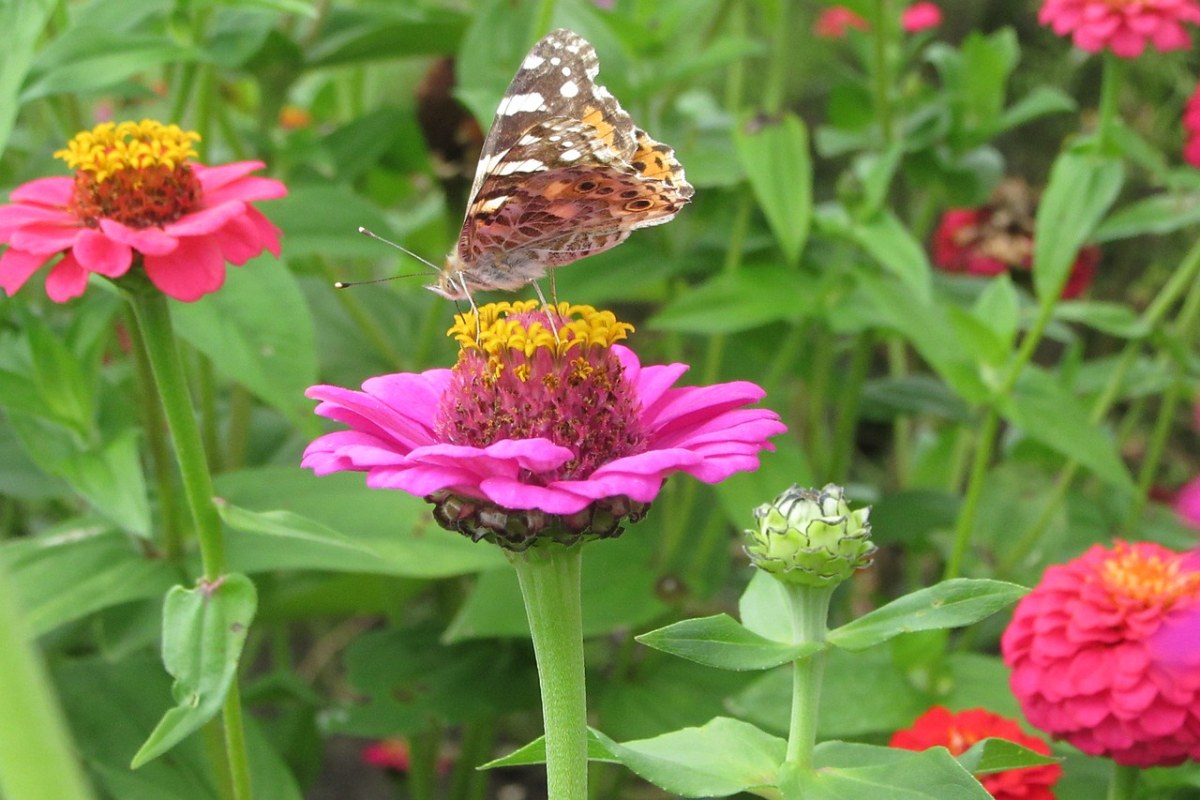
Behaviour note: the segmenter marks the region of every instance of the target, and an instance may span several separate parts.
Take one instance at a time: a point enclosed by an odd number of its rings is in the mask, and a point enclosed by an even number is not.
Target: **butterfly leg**
[[[554,319],[556,309],[548,304],[544,295],[538,283],[534,280],[532,284],[540,301],[555,340],[556,344],[561,344],[561,342]],[[553,283],[553,275],[551,279]]]
[[[454,276],[462,290],[463,294],[468,302],[474,316],[476,324],[476,342],[479,343],[481,336],[481,320],[479,311],[470,292],[466,282],[465,276],[461,273],[456,273]]]

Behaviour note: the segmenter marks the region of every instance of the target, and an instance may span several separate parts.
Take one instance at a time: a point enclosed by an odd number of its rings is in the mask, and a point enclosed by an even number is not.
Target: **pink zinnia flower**
[[[1183,486],[1174,497],[1173,504],[1175,512],[1184,523],[1200,531],[1200,475]]]
[[[316,411],[351,428],[321,436],[306,449],[302,463],[320,475],[340,470],[365,470],[369,487],[401,489],[435,503],[434,516],[443,527],[522,550],[540,533],[568,539],[617,535],[623,517],[639,518],[670,474],[683,471],[705,482],[715,483],[738,471],[755,469],[768,438],[786,430],[774,411],[744,407],[763,398],[763,390],[749,382],[735,382],[703,387],[673,388],[687,365],[642,366],[634,351],[617,344],[632,327],[588,306],[556,305],[553,330],[544,311],[534,311],[535,302],[493,304],[457,318],[450,332],[462,346],[455,368],[386,375],[365,381],[362,392],[331,386],[312,386],[307,396],[322,401]]]
[[[1200,574],[1194,560],[1153,543],[1118,543],[1111,549],[1096,545],[1074,561],[1048,568],[1039,585],[1019,603],[1001,642],[1004,660],[1012,669],[1010,685],[1031,724],[1091,755],[1101,755],[1127,766],[1171,765],[1200,757],[1200,664],[1195,644],[1200,622]]]
[[[103,123],[90,132],[79,133],[58,155],[77,171],[74,177],[47,177],[24,184],[11,193],[11,205],[0,206],[0,242],[9,245],[0,258],[0,286],[11,296],[42,266],[60,255],[46,278],[46,292],[53,301],[64,302],[83,293],[90,273],[118,279],[140,262],[151,282],[167,295],[190,302],[222,286],[227,261],[239,266],[266,249],[279,257],[278,231],[250,202],[284,196],[287,190],[281,182],[248,174],[265,166],[256,160],[209,168],[192,161],[197,134],[149,120],[138,123]]]
[[[822,10],[814,22],[813,31],[816,36],[827,39],[840,39],[845,37],[850,29],[865,30],[870,29],[868,21],[852,10],[843,6],[834,6]]]
[[[1051,27],[1056,34],[1062,36],[1071,35],[1075,46],[1092,54],[1106,49],[1123,58],[1133,58],[1141,55],[1148,43],[1162,52],[1189,48],[1190,39],[1184,23],[1200,24],[1200,4],[1195,0],[1044,0],[1038,18],[1041,24]]]
[[[932,2],[918,2],[907,8],[902,12],[901,23],[903,30],[909,33],[915,33],[939,26],[942,21],[942,13],[939,6]]]
[[[1200,168],[1200,82],[1187,103],[1182,119],[1182,123],[1186,136],[1183,154],[1185,161],[1193,166]]]
[[[896,732],[889,742],[890,747],[919,751],[938,746],[946,747],[954,756],[962,754],[978,742],[991,737],[1000,738],[1013,742],[1043,755],[1051,755],[1050,747],[1044,740],[1024,733],[1016,721],[1006,718],[983,709],[972,709],[954,713],[942,706],[934,706],[916,719],[910,727]],[[1062,768],[1057,763],[985,774],[975,776],[995,800],[1054,800],[1053,786],[1061,776]]]

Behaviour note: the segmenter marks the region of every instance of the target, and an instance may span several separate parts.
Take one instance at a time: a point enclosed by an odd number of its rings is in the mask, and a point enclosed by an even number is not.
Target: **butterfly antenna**
[[[406,254],[430,268],[436,274],[441,271],[436,265],[419,255],[395,242],[383,237],[364,227],[359,226],[358,231],[359,233],[382,242]]]

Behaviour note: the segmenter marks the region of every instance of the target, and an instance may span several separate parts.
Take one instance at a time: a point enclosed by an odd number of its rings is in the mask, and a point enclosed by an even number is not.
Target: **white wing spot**
[[[522,161],[503,163],[495,170],[495,174],[503,176],[518,173],[544,171],[546,168],[542,162],[536,159],[527,159]]]
[[[540,93],[532,92],[525,94],[512,95],[503,100],[497,113],[503,116],[512,115],[525,112],[532,112],[541,109],[544,103],[544,98]]]
[[[568,98],[575,97],[579,91],[578,85],[572,81],[566,81],[560,88],[559,92],[564,97]]]
[[[533,53],[527,55],[522,64],[522,69],[535,69],[541,66],[545,61],[545,59]]]
[[[535,135],[527,133],[520,138],[517,143],[520,146],[526,147],[536,143],[541,140]]]
[[[478,207],[478,211],[485,213],[490,213],[499,209],[509,199],[509,195],[502,195],[488,200]]]
[[[548,137],[548,141],[553,142],[557,142],[561,140],[562,136],[558,134],[554,134]]]
[[[561,74],[565,77],[571,75],[571,67],[564,66],[561,71]]]
[[[561,63],[561,58],[555,56],[550,59],[550,63],[554,66],[559,66]],[[556,43],[555,46],[557,48],[562,46]]]
[[[574,146],[572,141],[567,140],[562,142],[562,146],[566,148],[570,148]]]
[[[565,151],[560,154],[560,159],[564,161],[573,161],[579,159],[583,154],[578,150],[573,148]]]

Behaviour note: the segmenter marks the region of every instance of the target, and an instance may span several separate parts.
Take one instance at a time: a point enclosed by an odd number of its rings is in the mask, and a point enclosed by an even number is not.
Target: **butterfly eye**
[[[595,190],[598,186],[597,181],[590,179],[585,179],[578,182],[575,186],[576,191],[583,193],[587,193]]]
[[[627,202],[624,207],[628,211],[642,211],[649,208],[654,204],[650,199],[642,198]]]

